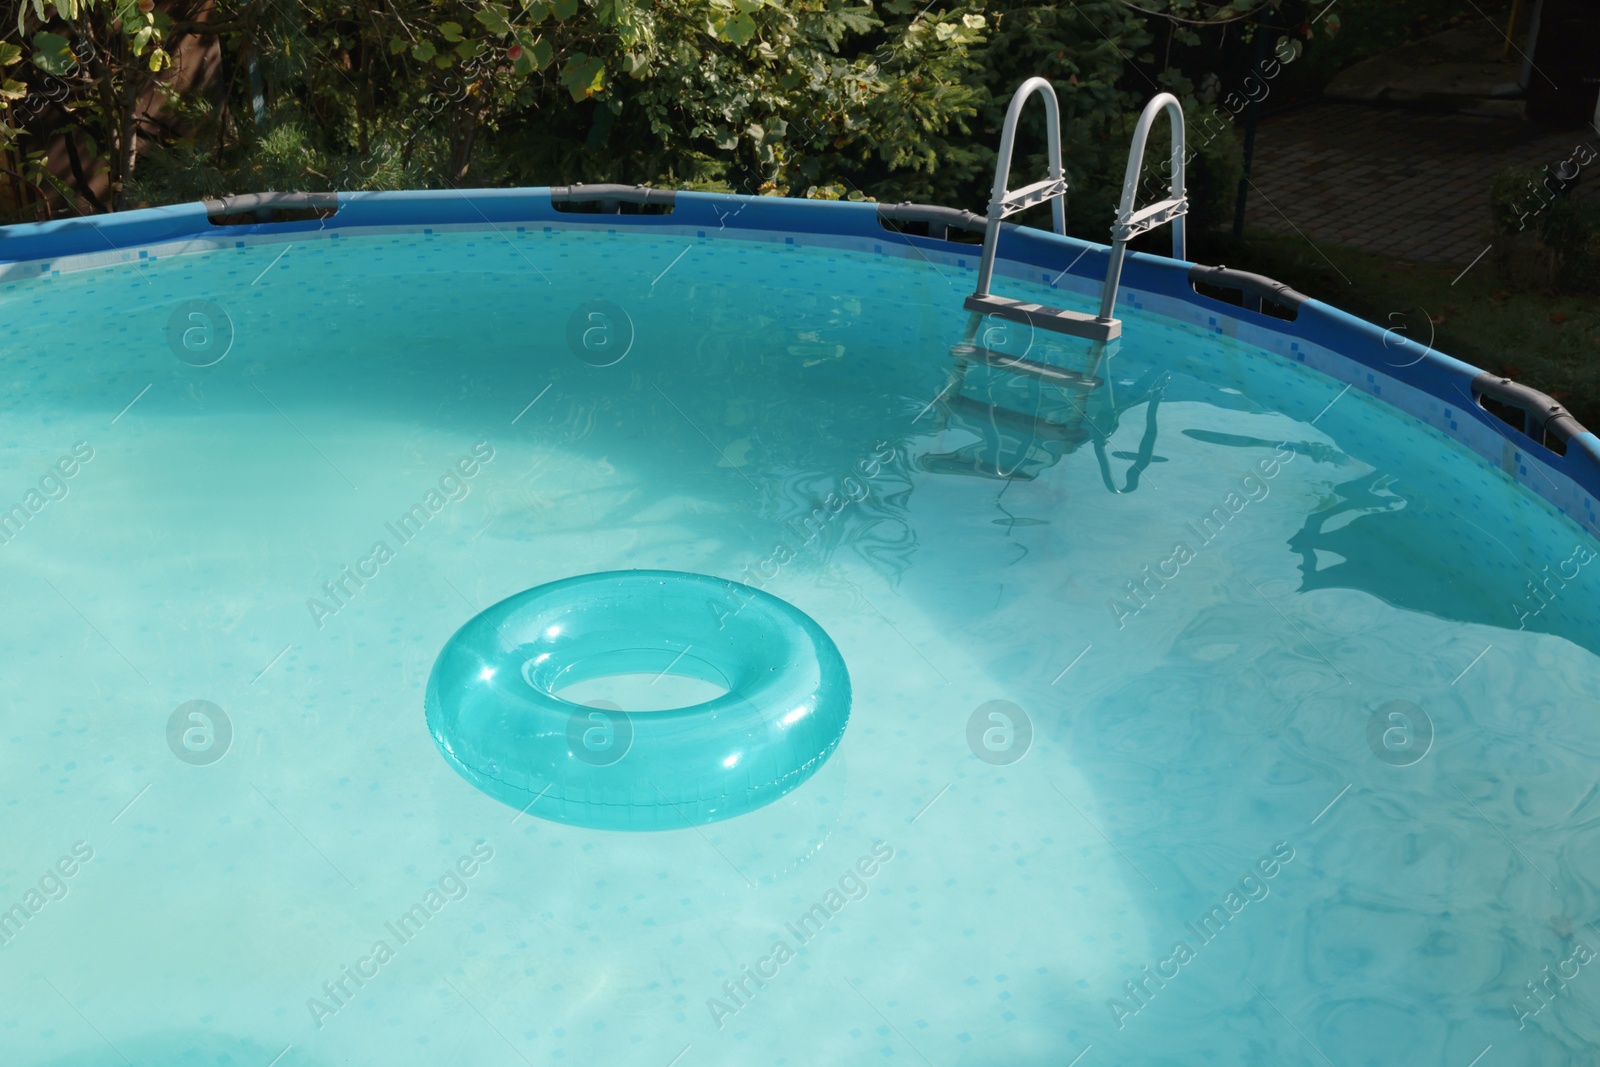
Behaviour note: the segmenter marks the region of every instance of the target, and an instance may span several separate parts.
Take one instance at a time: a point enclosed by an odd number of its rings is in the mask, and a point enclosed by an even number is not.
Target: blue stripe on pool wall
[[[0,265],[42,263],[77,256],[104,257],[153,245],[376,227],[456,226],[494,228],[503,224],[555,223],[641,230],[754,231],[842,238],[868,252],[885,245],[884,254],[923,254],[952,262],[973,258],[974,246],[900,233],[889,243],[875,203],[677,192],[670,214],[595,215],[556,210],[548,188],[339,193],[337,213],[327,219],[223,227],[210,223],[205,203],[195,203],[0,228]],[[1272,335],[1280,342],[1261,346],[1289,359],[1291,349],[1316,346],[1371,373],[1334,375],[1454,437],[1595,534],[1600,490],[1600,440],[1591,431],[1573,437],[1560,456],[1482,409],[1473,398],[1472,383],[1482,370],[1399,336],[1312,298],[1303,304],[1290,322],[1196,294],[1189,281],[1190,263],[1131,252],[1122,274],[1123,303],[1163,314],[1154,304],[1186,305],[1192,322],[1225,321],[1249,334]],[[1038,271],[1065,275],[1056,285],[1084,292],[1097,291],[1110,251],[1104,246],[1035,229],[1004,224],[998,253],[1011,275],[1032,278]],[[1382,389],[1390,381],[1433,398],[1445,417],[1433,418]],[[1577,493],[1565,492],[1547,473],[1567,482]],[[10,270],[11,278],[30,276],[27,270]],[[1499,439],[1501,456],[1488,448]]]

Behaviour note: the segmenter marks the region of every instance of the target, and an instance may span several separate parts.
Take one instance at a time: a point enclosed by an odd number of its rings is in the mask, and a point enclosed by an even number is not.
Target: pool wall
[[[975,272],[979,246],[890,228],[876,203],[639,190],[603,186],[500,190],[369,192],[312,195],[304,202],[338,206],[328,218],[218,226],[211,216],[240,217],[234,205],[198,203],[0,228],[0,286],[44,276],[284,239],[335,239],[343,232],[526,228],[531,225],[764,241],[839,248],[918,259],[935,266]],[[1560,410],[1553,400],[1529,388],[1495,386],[1481,370],[1311,298],[1297,303],[1292,321],[1197,292],[1190,278],[1192,263],[1132,252],[1124,268],[1119,306],[1153,313],[1231,337],[1307,366],[1402,410],[1465,446],[1595,535],[1600,537],[1600,439],[1560,413],[1564,455],[1481,407],[1478,392],[1493,388],[1536,411]],[[1006,225],[1001,236],[996,273],[1097,299],[1109,252],[1108,247],[1035,229]],[[666,213],[623,214],[562,210],[556,201],[591,202],[604,198],[671,206]],[[977,217],[941,208],[910,207],[905,214],[935,222],[929,232],[940,233],[946,220],[968,229]],[[965,291],[951,294],[957,309]]]

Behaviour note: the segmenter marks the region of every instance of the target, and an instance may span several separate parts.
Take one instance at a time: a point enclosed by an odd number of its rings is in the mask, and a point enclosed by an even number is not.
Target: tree
[[[1120,168],[1129,116],[1149,93],[1148,74],[1129,61],[1151,45],[1150,18],[1118,0],[1053,3],[983,0],[927,5],[924,0],[432,0],[305,0],[293,5],[230,0],[12,0],[27,38],[0,51],[0,67],[25,72],[3,82],[5,147],[27,151],[6,166],[15,182],[60,206],[89,211],[271,188],[343,189],[617,181],[771,194],[917,200],[978,206],[986,199],[1001,116],[1016,84],[1035,73],[1051,77],[1061,97],[1074,217],[1099,227]],[[209,80],[174,78],[172,57],[201,46],[218,58]],[[1017,171],[1042,169],[1042,115],[1030,111]]]
[[[123,184],[137,163],[141,132],[164,85],[163,73],[172,66],[171,40],[195,31],[195,4],[174,4],[172,13],[155,11],[154,0],[52,0],[26,0],[13,4],[18,37],[27,41],[27,48],[15,43],[0,44],[0,67],[10,68],[0,90],[0,152],[21,167],[7,169],[38,190],[60,187],[60,181],[48,165],[47,143],[58,139],[73,180],[73,193],[98,212],[123,205]],[[94,176],[102,170],[109,206],[96,191]],[[31,132],[39,148],[25,144]]]

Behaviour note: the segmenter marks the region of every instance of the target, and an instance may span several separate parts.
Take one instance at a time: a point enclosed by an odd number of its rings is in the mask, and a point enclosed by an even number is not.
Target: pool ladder
[[[1036,76],[1025,81],[1014,94],[1004,120],[975,291],[963,304],[971,313],[962,340],[950,350],[954,361],[944,407],[945,418],[958,413],[975,422],[989,449],[959,471],[1006,479],[1034,476],[1024,470],[1028,455],[1041,445],[1059,455],[1093,439],[1107,488],[1114,492],[1131,492],[1150,457],[1159,391],[1143,390],[1151,405],[1146,436],[1123,490],[1115,489],[1104,450],[1107,432],[1088,415],[1091,399],[1104,387],[1110,392],[1110,378],[1098,376],[1104,361],[1115,354],[1123,325],[1113,314],[1128,241],[1163,224],[1172,224],[1173,257],[1184,258],[1186,201],[1184,181],[1185,140],[1182,107],[1170,93],[1157,94],[1142,111],[1132,138],[1098,316],[990,294],[1001,221],[1014,214],[1050,201],[1054,232],[1065,235],[1065,200],[1069,187],[1062,164],[1059,105],[1051,83]],[[1032,413],[1009,408],[994,398],[987,404],[964,395],[969,370],[974,364],[1033,381],[1032,388],[1055,387],[1072,399],[1051,418],[1044,415],[1042,394],[1033,396]],[[1024,106],[1035,92],[1043,98],[1047,123],[1048,170],[1045,179],[1013,191],[1008,188],[1017,125]],[[1150,129],[1163,111],[1173,131],[1169,197],[1140,209],[1136,197]],[[1091,340],[1083,372],[1027,357],[1035,327]],[[1010,348],[1003,322],[1026,324],[1030,333],[1023,355],[1000,351],[1001,343]],[[1008,471],[1004,465],[1007,432],[1019,447]],[[929,457],[954,470],[955,455]],[[1114,428],[1117,410],[1113,396],[1108,402]],[[984,327],[985,318],[1003,320]]]
[[[1098,316],[994,295],[990,292],[1001,222],[1010,215],[1050,201],[1054,232],[1065,235],[1065,201],[1068,185],[1061,161],[1061,139],[1058,101],[1049,80],[1036,76],[1024,82],[1013,96],[1004,120],[976,287],[963,306],[973,313],[966,344],[974,344],[980,318],[985,315],[1103,343],[1119,339],[1122,323],[1113,314],[1127,243],[1137,236],[1165,224],[1171,223],[1173,257],[1182,260],[1185,253],[1185,216],[1188,210],[1184,184],[1185,139],[1183,109],[1172,94],[1159,93],[1143,109],[1134,131],[1116,220],[1111,229],[1112,243]],[[1017,124],[1026,101],[1036,92],[1041,95],[1046,111],[1049,160],[1045,179],[1013,191],[1008,188]],[[1148,134],[1157,116],[1165,111],[1172,131],[1171,174],[1168,198],[1141,208],[1135,205]],[[1014,371],[1042,376],[1055,369],[1001,356]]]

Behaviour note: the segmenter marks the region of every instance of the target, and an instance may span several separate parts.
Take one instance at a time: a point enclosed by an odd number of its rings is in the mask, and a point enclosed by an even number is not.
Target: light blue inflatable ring
[[[793,606],[760,590],[716,577],[671,571],[634,570],[571,577],[514,595],[477,614],[450,638],[432,668],[425,696],[426,721],[439,750],[460,774],[484,792],[532,815],[584,827],[631,830],[672,829],[718,821],[754,810],[795,789],[818,769],[841,741],[852,704],[848,673],[837,648],[817,623]],[[612,713],[564,700],[554,694],[588,678],[669,671],[721,686],[728,692],[701,704],[668,711]]]

